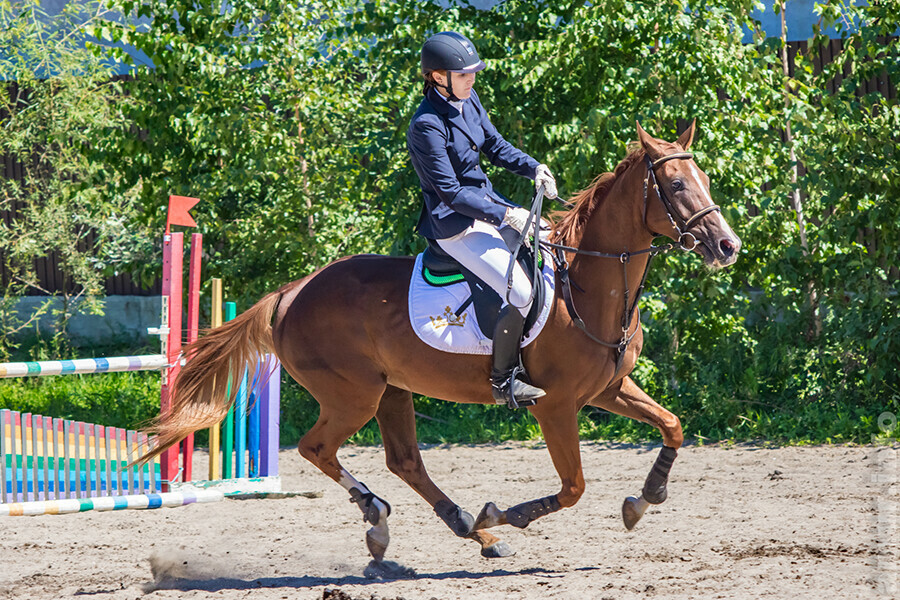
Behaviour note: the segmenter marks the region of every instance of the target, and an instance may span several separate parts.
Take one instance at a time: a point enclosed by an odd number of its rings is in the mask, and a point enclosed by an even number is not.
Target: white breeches
[[[436,240],[439,247],[482,280],[500,295],[505,306],[507,304],[507,272],[512,255],[496,227],[488,223],[476,220],[474,224],[453,237]],[[522,267],[516,262],[513,272],[512,287],[509,293],[508,301],[520,311],[526,317],[532,305],[531,295],[532,285]]]

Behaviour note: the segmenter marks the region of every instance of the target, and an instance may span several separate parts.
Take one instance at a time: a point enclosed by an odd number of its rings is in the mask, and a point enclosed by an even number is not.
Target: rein
[[[633,332],[629,333],[629,326],[635,314],[640,314],[638,304],[644,289],[652,258],[658,254],[665,253],[676,248],[686,251],[692,251],[699,241],[689,230],[704,216],[715,211],[720,211],[720,207],[714,204],[700,209],[685,220],[676,210],[659,186],[655,171],[655,167],[669,160],[693,158],[693,153],[681,152],[661,157],[654,162],[647,156],[647,173],[644,179],[643,189],[644,193],[643,224],[655,237],[660,235],[649,227],[646,220],[649,197],[649,183],[651,179],[657,195],[673,228],[679,237],[678,246],[671,243],[660,246],[651,246],[645,249],[617,254],[591,251],[540,240],[541,247],[553,250],[552,254],[557,274],[560,278],[561,290],[571,320],[588,338],[600,345],[616,350],[616,370],[613,377],[617,376],[623,364],[627,349],[640,328],[640,321]],[[613,259],[618,259],[623,266],[624,292],[624,306],[622,318],[622,339],[613,343],[602,340],[589,332],[586,325],[575,307],[571,289],[572,284],[580,291],[585,292],[571,281],[565,252],[571,252],[579,255]],[[629,307],[628,265],[632,257],[648,254],[649,256],[633,301]],[[540,203],[544,189],[539,189],[534,201]],[[689,248],[686,243],[688,235],[693,241]]]

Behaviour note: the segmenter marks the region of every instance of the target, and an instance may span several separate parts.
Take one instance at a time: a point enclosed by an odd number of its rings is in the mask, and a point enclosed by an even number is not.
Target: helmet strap
[[[452,84],[452,71],[447,71],[447,86],[442,86],[435,81],[435,86],[443,89],[447,91],[448,96],[448,100],[455,102],[461,101],[458,97],[456,97],[453,91]]]

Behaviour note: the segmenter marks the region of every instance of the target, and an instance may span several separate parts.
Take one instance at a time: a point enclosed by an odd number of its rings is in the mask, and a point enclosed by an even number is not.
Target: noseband
[[[655,171],[657,166],[674,159],[693,159],[693,154],[689,152],[683,152],[672,154],[653,160],[646,156],[647,166],[647,173],[644,179],[643,187],[644,191],[643,224],[656,238],[661,235],[653,230],[647,223],[647,213],[649,198],[649,184],[652,179],[652,184],[657,196],[662,203],[667,216],[673,229],[678,235],[678,242],[684,250],[690,251],[696,247],[698,240],[689,230],[705,215],[716,211],[721,212],[720,206],[714,204],[702,208],[695,212],[686,219],[683,218],[659,186]],[[688,236],[692,239],[691,246],[687,245]]]

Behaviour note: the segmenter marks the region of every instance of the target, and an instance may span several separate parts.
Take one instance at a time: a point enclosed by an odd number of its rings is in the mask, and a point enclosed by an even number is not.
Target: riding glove
[[[551,199],[555,199],[558,194],[556,181],[548,166],[544,164],[540,164],[536,169],[535,184],[536,188],[538,188],[542,185],[544,185],[544,194]]]
[[[506,214],[503,220],[503,223],[511,227],[520,233],[521,233],[525,226],[531,212],[521,207],[511,207],[507,209]]]

